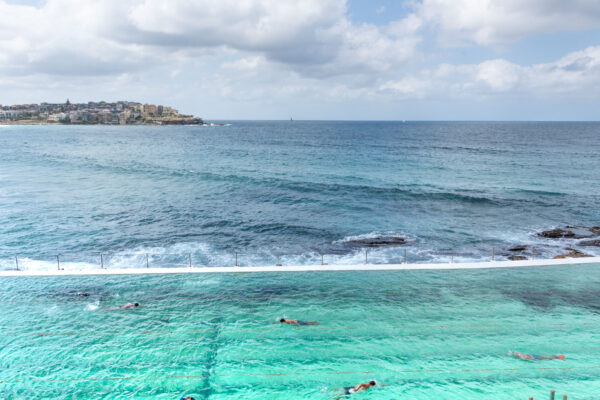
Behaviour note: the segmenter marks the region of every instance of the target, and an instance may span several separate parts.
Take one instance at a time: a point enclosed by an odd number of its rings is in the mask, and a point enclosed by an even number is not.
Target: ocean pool
[[[0,398],[107,399],[178,399],[187,394],[199,399],[333,399],[338,392],[332,388],[349,386],[374,379],[382,386],[350,397],[358,399],[509,399],[546,398],[551,388],[574,399],[597,399],[600,394],[600,264],[475,270],[373,271],[222,274],[34,277],[0,277]],[[566,361],[528,362],[504,356],[510,350],[539,354],[565,354]],[[321,325],[296,328],[276,322],[281,316],[310,321],[321,321]],[[130,302],[139,302],[141,307],[129,310],[104,310]],[[87,297],[76,296],[77,291],[91,294]]]

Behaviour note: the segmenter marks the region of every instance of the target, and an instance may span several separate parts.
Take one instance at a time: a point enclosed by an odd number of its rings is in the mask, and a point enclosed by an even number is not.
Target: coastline
[[[199,274],[222,273],[256,273],[289,272],[324,272],[347,271],[391,271],[414,270],[445,270],[468,269],[511,268],[538,267],[568,265],[589,264],[600,263],[600,257],[588,257],[586,258],[527,260],[521,261],[496,261],[453,263],[444,264],[440,263],[414,264],[381,264],[319,265],[232,267],[190,267],[160,268],[128,268],[73,270],[12,270],[0,271],[0,277],[70,276],[111,275],[170,274]]]
[[[69,123],[69,124],[57,122],[51,122],[53,123],[45,122],[30,121],[22,122],[11,122],[1,121],[0,126],[38,126],[42,125],[46,126],[225,126],[228,124],[222,123],[213,123],[209,122],[199,123],[149,123],[115,124],[89,123]]]

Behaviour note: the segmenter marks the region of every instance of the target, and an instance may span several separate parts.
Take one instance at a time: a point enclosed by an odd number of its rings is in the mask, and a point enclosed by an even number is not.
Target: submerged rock
[[[600,239],[595,239],[597,240],[585,240],[578,243],[578,245],[583,246],[593,246],[600,247]]]
[[[519,245],[508,249],[508,251],[515,252],[523,251],[527,249],[527,246],[525,245]]]
[[[361,239],[351,240],[347,242],[348,245],[353,246],[375,247],[390,246],[397,246],[406,244],[406,240],[402,237],[386,236],[373,237],[375,238]]]
[[[508,259],[512,261],[526,260],[529,259],[525,256],[519,255],[512,255],[508,256]]]
[[[578,250],[577,250],[570,248],[565,249],[570,251],[568,252],[570,253],[558,255],[552,258],[555,259],[574,258],[591,257],[593,256],[584,253]]]

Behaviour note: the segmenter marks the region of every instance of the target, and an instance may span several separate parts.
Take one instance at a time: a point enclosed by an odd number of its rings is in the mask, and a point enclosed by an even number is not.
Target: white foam
[[[403,270],[441,270],[464,269],[505,268],[530,267],[537,267],[567,265],[600,263],[600,257],[588,257],[584,258],[527,260],[519,261],[497,261],[477,262],[413,264],[349,264],[317,265],[273,266],[237,267],[232,266],[226,267],[204,267],[154,268],[126,268],[104,269],[81,269],[50,270],[0,271],[0,277],[29,276],[59,276],[82,275],[118,275],[141,274],[169,274],[212,273],[246,273],[269,272],[350,271],[380,271]]]

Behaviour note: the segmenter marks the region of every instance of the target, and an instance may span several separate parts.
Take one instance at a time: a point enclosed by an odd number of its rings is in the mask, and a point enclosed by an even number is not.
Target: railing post
[[[554,400],[555,398],[555,390],[551,390],[550,395],[550,400]]]
[[[239,253],[235,252],[235,266],[238,267],[238,254]]]
[[[404,249],[404,264],[407,264],[407,260],[406,249]]]
[[[16,270],[19,271],[18,257],[16,254],[15,256]]]
[[[535,260],[535,247],[532,247],[532,260]]]
[[[282,265],[280,262],[280,255],[277,255],[277,261],[276,266],[281,267]]]
[[[103,255],[101,252],[100,256],[101,262],[101,269],[105,268],[104,267],[103,260]]]
[[[148,269],[149,267],[149,260],[148,253],[146,253],[146,263]]]
[[[58,270],[62,269],[60,267],[60,260],[59,255],[56,256],[57,260],[57,266]]]
[[[188,253],[189,263],[189,268],[192,268],[192,266],[191,253]]]
[[[495,259],[495,247],[493,247],[492,252],[492,261],[496,260]]]
[[[322,252],[321,255],[321,265],[324,265],[324,256]]]
[[[365,252],[365,264],[368,264],[368,249],[366,249]]]
[[[452,249],[451,259],[451,263],[453,263],[454,253],[454,249]]]

